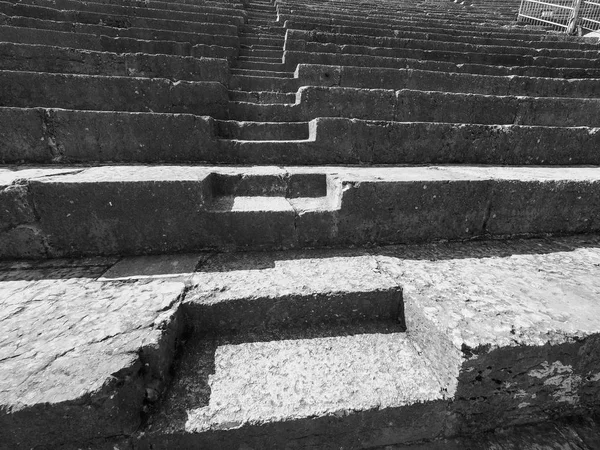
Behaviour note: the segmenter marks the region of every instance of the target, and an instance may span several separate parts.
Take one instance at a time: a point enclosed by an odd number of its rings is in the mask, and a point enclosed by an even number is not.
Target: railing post
[[[569,34],[574,34],[574,32],[579,21],[579,15],[581,6],[583,2],[583,0],[574,0],[574,6],[572,14],[569,20],[568,28],[567,29],[566,33]]]

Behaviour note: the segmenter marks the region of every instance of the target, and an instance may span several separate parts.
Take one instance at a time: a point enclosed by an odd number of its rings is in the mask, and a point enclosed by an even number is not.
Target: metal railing
[[[587,0],[583,0],[580,11],[579,20],[579,25],[583,29],[587,31],[595,31],[600,30],[600,0],[596,1]]]
[[[543,26],[554,30],[561,31],[571,34],[577,32],[580,34],[587,32],[600,30],[600,0],[522,0],[518,16],[518,21],[524,23]]]

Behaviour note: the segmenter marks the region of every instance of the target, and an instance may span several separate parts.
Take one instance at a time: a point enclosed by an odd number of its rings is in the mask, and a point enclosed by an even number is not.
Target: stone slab
[[[137,113],[108,111],[83,111],[41,108],[0,108],[0,161],[7,163],[44,163],[98,161],[117,161],[141,162],[209,160],[216,152],[217,148],[212,121],[209,117],[186,114]]]
[[[98,281],[119,281],[143,279],[168,279],[171,281],[176,281],[189,282],[189,279],[195,271],[197,267],[207,255],[197,254],[176,254],[174,255],[159,255],[125,258],[121,259],[102,274]]]
[[[167,78],[175,80],[198,81],[216,81],[226,85],[229,77],[227,62],[221,59],[207,58],[196,58],[164,54],[152,55],[141,53],[134,53],[135,49],[130,49],[130,53],[115,54],[115,53],[63,48],[63,46],[53,46],[44,39],[37,45],[31,45],[20,42],[16,44],[5,42],[0,43],[0,69],[42,72],[116,76],[157,77]]]
[[[378,67],[402,69],[415,69],[503,76],[513,75],[537,77],[566,78],[600,78],[600,68],[592,68],[574,67],[567,65],[560,67],[554,67],[523,65],[516,64],[508,66],[469,62],[463,63],[457,63],[451,57],[444,61],[434,60],[426,60],[418,58],[404,58],[388,56],[378,56],[359,54],[335,53],[319,53],[285,50],[283,60],[288,70],[295,70],[298,64],[314,64],[348,66],[365,67]]]
[[[353,401],[353,389],[341,389],[339,385],[325,383],[334,378],[352,385],[355,372],[347,370],[349,362],[343,361],[340,368],[331,356],[337,354],[343,359],[345,355],[358,351],[356,362],[382,368],[380,379],[390,376],[396,380],[395,387],[411,385],[411,376],[404,377],[386,372],[384,361],[376,359],[391,350],[390,358],[395,361],[415,361],[416,372],[430,374],[423,361],[414,351],[396,325],[370,322],[361,324],[312,326],[295,329],[274,329],[207,338],[190,343],[184,350],[173,383],[158,413],[150,419],[148,426],[131,441],[135,449],[206,448],[234,449],[245,446],[252,448],[373,448],[398,442],[413,442],[441,435],[446,404],[440,400],[397,407],[348,410],[333,412],[335,405]],[[313,396],[307,391],[307,404],[303,411],[308,413],[309,403],[333,406],[330,414],[267,422],[252,422],[240,427],[233,423],[222,423],[221,428],[198,432],[186,431],[186,424],[197,409],[209,407],[211,392],[210,381],[216,374],[215,353],[224,348],[240,349],[243,355],[249,349],[269,352],[285,348],[285,352],[275,352],[274,367],[272,381],[282,382],[279,386],[271,383],[269,390],[263,392],[262,399],[268,399],[269,393],[283,393],[274,402],[286,409],[286,400],[302,393],[301,385],[309,389],[308,382],[328,396]],[[285,371],[299,366],[315,369],[315,378],[300,377],[297,394],[293,390],[279,391],[293,378],[277,379]],[[434,380],[428,379],[415,390],[396,396],[398,402],[437,384]],[[264,373],[258,373],[257,387],[269,378],[269,369]],[[361,397],[365,405],[382,398],[376,392],[371,400]],[[367,385],[377,388],[379,378],[364,380]],[[390,342],[390,346],[385,345],[370,347],[369,342]],[[430,394],[437,399],[441,394],[432,387]],[[306,357],[285,359],[284,356],[301,354]],[[229,362],[234,364],[241,359],[234,359]],[[319,373],[319,366],[326,368]],[[324,352],[327,356],[318,358]]]
[[[327,196],[313,199],[262,197],[216,198],[221,208],[215,209],[212,175],[220,173],[243,177],[250,173],[247,168],[220,168],[205,166],[145,166],[73,167],[61,169],[8,169],[0,173],[0,183],[5,176],[7,189],[17,186],[25,195],[6,196],[6,210],[18,211],[24,197],[35,206],[36,217],[14,213],[8,228],[0,237],[5,257],[67,257],[93,255],[172,253],[219,249],[276,250],[307,246],[369,245],[556,233],[588,233],[600,230],[600,220],[597,214],[600,173],[597,167],[479,166],[456,166],[404,167],[283,167],[291,180],[295,175],[327,177]],[[270,178],[264,168],[260,177]]]
[[[381,89],[413,89],[417,90],[496,95],[522,95],[538,97],[576,97],[586,98],[598,96],[598,81],[594,79],[581,79],[567,80],[558,78],[513,76],[499,76],[412,69],[397,69],[373,67],[353,67],[325,65],[299,64],[296,70],[296,76],[302,85],[315,85]]]
[[[113,284],[96,282],[93,267],[10,271],[0,284],[1,320],[3,333],[0,339],[0,439],[7,448],[29,448],[43,444],[55,448],[62,444],[88,445],[92,441],[133,432],[139,425],[145,400],[152,391],[159,388],[167,379],[175,341],[180,332],[181,324],[176,312],[184,287],[182,283],[158,281],[147,283]]]
[[[258,328],[297,327],[326,322],[335,323],[345,323],[363,320],[387,320],[404,322],[400,287],[385,275],[380,272],[374,259],[361,251],[311,251],[303,252],[222,254],[209,258],[192,277],[192,288],[188,291],[184,305],[191,322],[199,332],[215,330],[238,330]]]
[[[0,102],[3,106],[24,107],[36,107],[40,106],[83,110],[159,112],[186,113],[211,115],[216,118],[225,118],[228,100],[227,89],[221,84],[215,81],[193,82],[183,81],[175,82],[161,78],[110,77],[94,75],[51,74],[45,73],[10,71],[0,71],[0,83],[11,88],[0,91]]]
[[[289,340],[220,346],[215,352],[215,373],[210,379],[211,395],[209,406],[189,412],[186,431],[196,433],[217,429],[224,430],[277,421],[286,421],[316,416],[350,414],[354,411],[402,407],[417,402],[430,402],[442,398],[433,374],[403,333],[371,334],[303,340]]]
[[[433,245],[414,248],[409,247],[387,248],[376,256],[383,270],[396,278],[403,285],[408,332],[442,374],[446,372],[449,391],[456,389],[455,398],[450,408],[455,432],[469,433],[514,424],[548,420],[561,415],[587,414],[596,409],[600,398],[600,311],[599,292],[600,242],[597,235],[541,240],[521,240],[501,242]],[[457,371],[447,370],[458,362]]]

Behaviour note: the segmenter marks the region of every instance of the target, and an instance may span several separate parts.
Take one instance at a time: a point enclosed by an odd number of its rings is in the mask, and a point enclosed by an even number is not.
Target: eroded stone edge
[[[170,378],[170,370],[186,325],[181,305],[186,289],[184,283],[176,283],[182,288],[175,299],[165,308],[157,312],[153,329],[160,330],[160,335],[155,335],[149,342],[145,342],[134,352],[130,354],[130,364],[107,377],[100,389],[94,392],[87,392],[75,399],[56,403],[41,403],[24,407],[16,411],[10,406],[0,404],[0,441],[12,448],[33,448],[41,445],[45,448],[77,448],[81,445],[97,448],[111,441],[125,442],[143,423],[162,393]]]

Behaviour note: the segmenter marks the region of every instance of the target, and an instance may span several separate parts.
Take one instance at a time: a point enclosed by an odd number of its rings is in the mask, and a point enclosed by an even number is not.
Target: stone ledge
[[[0,295],[3,334],[0,344],[0,441],[11,448],[28,448],[39,445],[85,444],[96,439],[130,434],[139,426],[144,405],[157,399],[158,394],[169,377],[168,372],[173,356],[175,343],[181,333],[183,324],[177,311],[184,288],[182,283],[163,281],[124,283],[104,283],[93,281],[106,267],[101,260],[100,266],[76,267],[60,267],[60,261],[53,267],[35,270],[19,269],[2,272]]]

